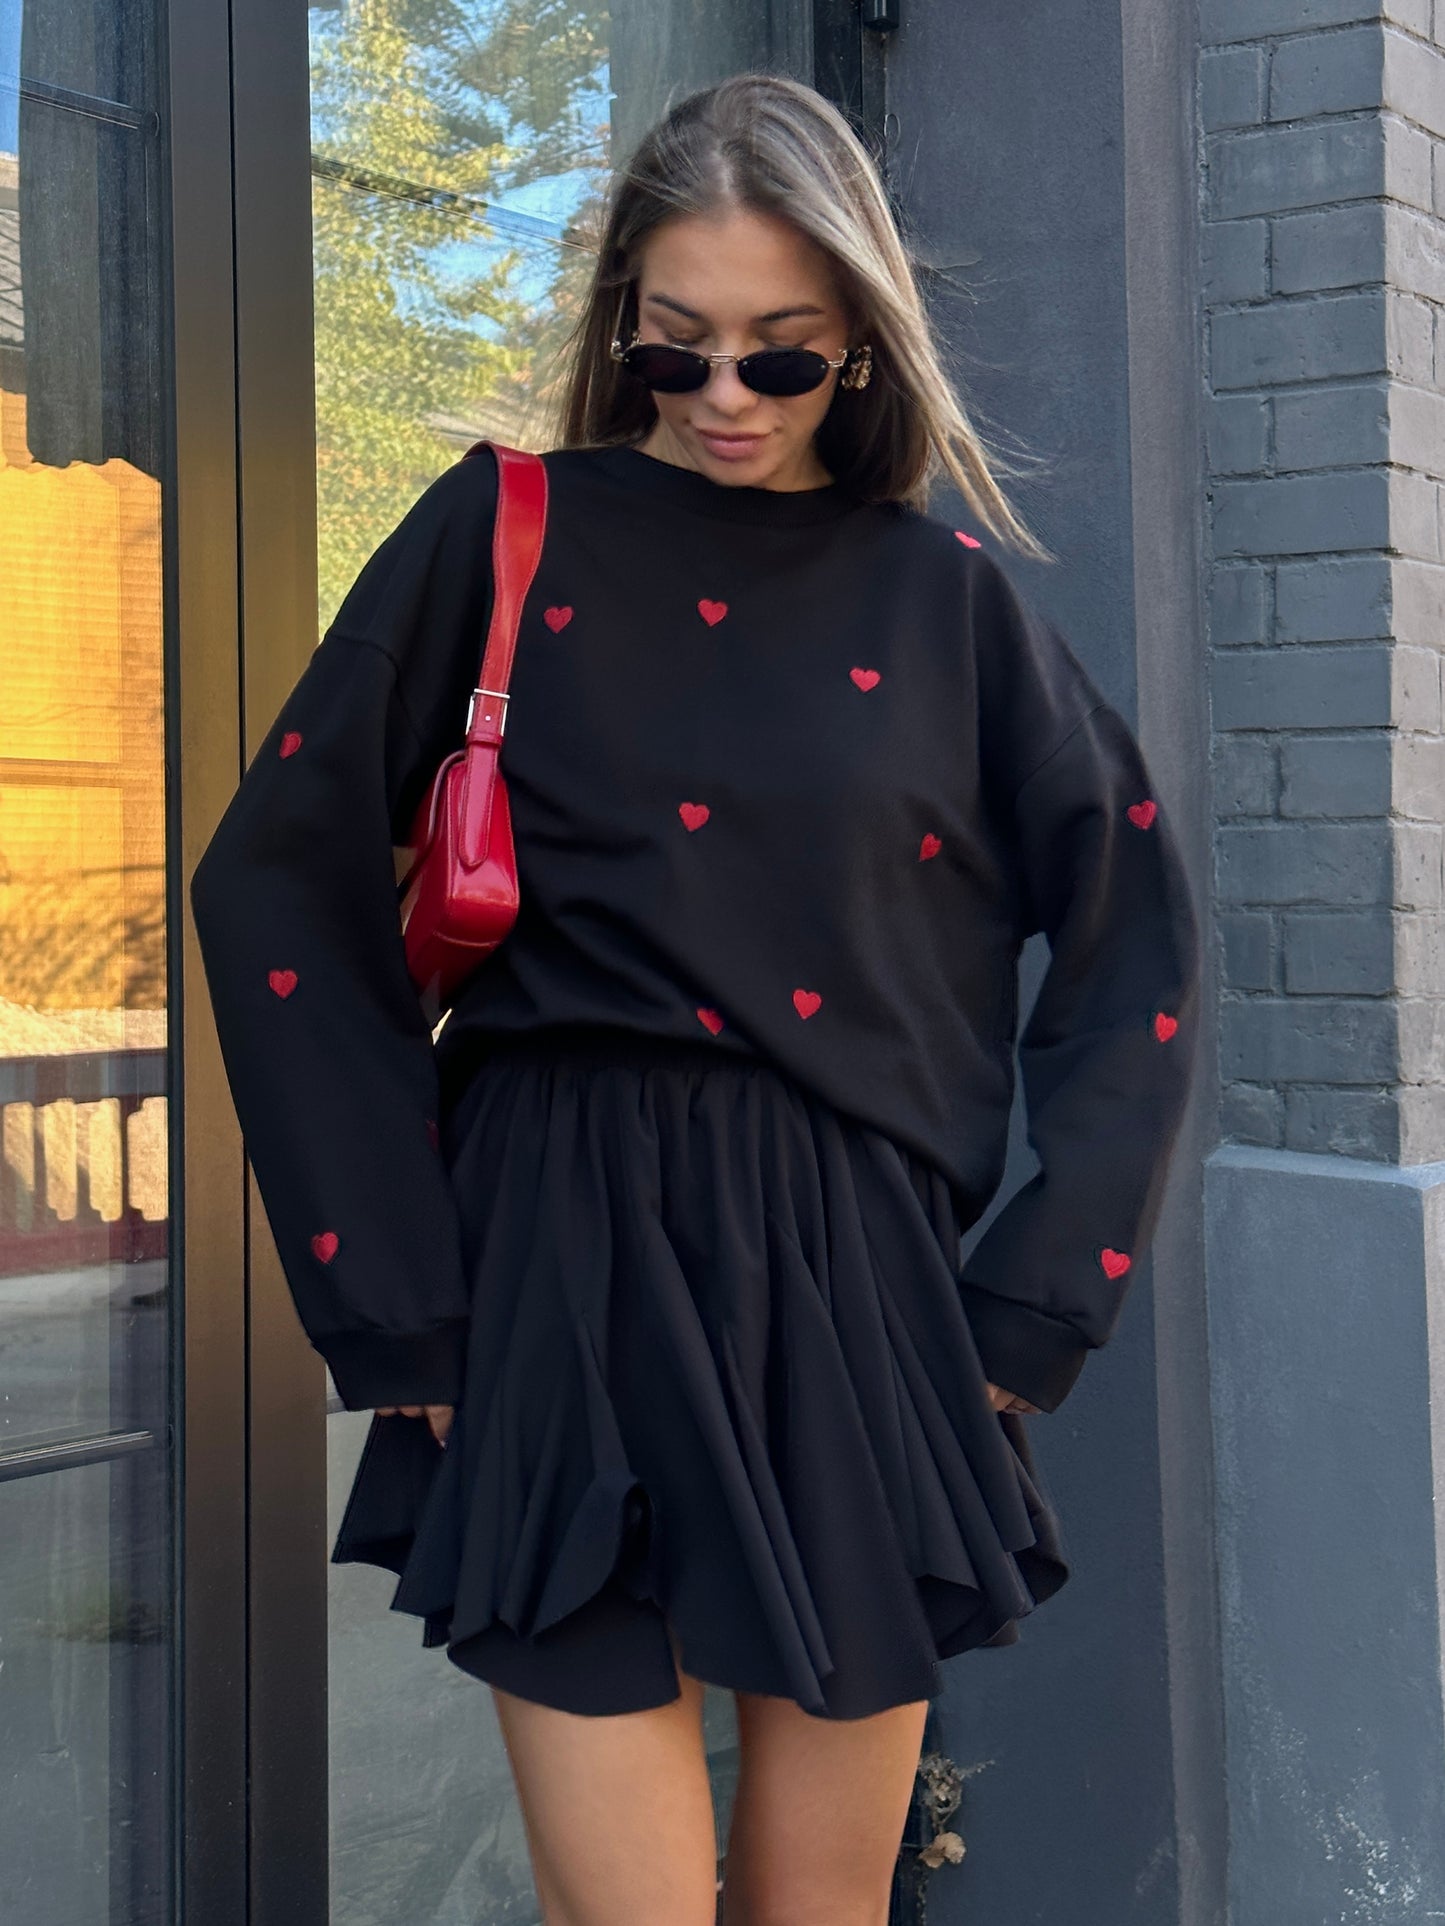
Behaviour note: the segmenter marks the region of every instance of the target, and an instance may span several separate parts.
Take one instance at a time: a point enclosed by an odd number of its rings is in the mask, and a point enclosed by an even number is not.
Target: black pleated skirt
[[[1023,1416],[995,1413],[956,1284],[960,1235],[951,1190],[937,1169],[862,1122],[840,1114],[778,1069],[697,1043],[594,1027],[497,1039],[442,1122],[442,1144],[460,1207],[472,1309],[465,1386],[445,1448],[421,1418],[373,1417],[331,1559],[380,1565],[400,1577],[391,1607],[423,1620],[423,1639],[472,1675],[531,1700],[593,1716],[657,1706],[678,1696],[677,1666],[720,1687],[787,1697],[815,1716],[855,1718],[938,1693],[937,1661],[977,1646],[1014,1644],[1020,1621],[1070,1576],[1055,1510],[1035,1468]]]

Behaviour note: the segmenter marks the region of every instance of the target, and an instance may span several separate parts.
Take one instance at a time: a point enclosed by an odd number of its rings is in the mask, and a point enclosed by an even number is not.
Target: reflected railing
[[[0,1276],[26,1275],[104,1263],[131,1263],[168,1256],[169,1228],[164,1195],[156,1196],[154,1144],[166,1143],[166,1051],[156,1047],[2,1058],[0,1062]]]

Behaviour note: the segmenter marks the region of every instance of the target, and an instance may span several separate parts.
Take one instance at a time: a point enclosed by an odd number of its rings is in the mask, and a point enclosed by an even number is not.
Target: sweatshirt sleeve
[[[960,1275],[965,1305],[989,1380],[1053,1412],[1075,1383],[1089,1351],[1108,1342],[1152,1238],[1193,1075],[1200,964],[1197,919],[1177,841],[1140,747],[1120,715],[1100,694],[1064,638],[995,573],[975,602],[983,767],[1015,854],[1019,941],[1041,930],[1051,946],[1048,965],[1017,1049],[1029,1140],[1041,1167],[1004,1205],[970,1253]]]
[[[252,1167],[299,1318],[347,1408],[460,1401],[469,1310],[456,1207],[438,1142],[438,1088],[431,1033],[406,965],[392,859],[440,757],[459,742],[485,632],[496,468],[487,456],[459,463],[428,490],[370,560],[257,750],[193,874],[189,893],[224,1063]]]

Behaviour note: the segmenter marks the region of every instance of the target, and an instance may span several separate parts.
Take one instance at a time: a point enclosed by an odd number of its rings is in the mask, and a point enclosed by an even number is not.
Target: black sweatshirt
[[[961,1271],[960,1288],[988,1379],[1053,1411],[1114,1325],[1155,1225],[1191,1078],[1198,1008],[1198,924],[1175,841],[1134,737],[1065,641],[968,532],[897,504],[863,505],[839,485],[793,493],[724,485],[629,448],[551,451],[545,554],[523,610],[502,757],[517,848],[521,911],[508,937],[463,987],[435,1038],[407,974],[392,861],[438,761],[460,743],[487,625],[496,466],[485,449],[440,476],[368,562],[250,765],[192,879],[192,903],[228,1076],[259,1187],[301,1321],[348,1407],[460,1400],[469,1303],[455,1207],[437,1128],[492,1032],[604,1022],[770,1060],[837,1107],[925,1154],[949,1179],[966,1228],[984,1213],[1004,1170],[1018,1022],[1016,956],[1026,935],[1047,932],[1050,964],[1017,1048],[1030,1136],[1041,1165],[989,1224]]]

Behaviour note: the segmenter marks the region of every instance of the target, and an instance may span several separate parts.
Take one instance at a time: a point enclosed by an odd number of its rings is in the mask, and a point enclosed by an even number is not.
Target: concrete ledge
[[[1445,1162],[1402,1168],[1339,1157],[1228,1145],[1205,1160],[1205,1224],[1221,1585],[1223,1682],[1229,1798],[1231,1926],[1417,1926],[1445,1918],[1445,1706],[1442,1702],[1442,1550],[1432,1468],[1445,1472]]]

